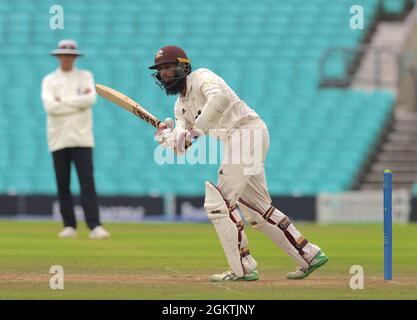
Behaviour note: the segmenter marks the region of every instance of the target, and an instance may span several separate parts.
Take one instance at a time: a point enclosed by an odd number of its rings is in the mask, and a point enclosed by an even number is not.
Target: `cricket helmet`
[[[186,76],[190,74],[192,70],[190,62],[184,50],[176,46],[165,46],[158,50],[156,54],[155,53],[154,65],[150,66],[149,69],[157,70],[159,66],[166,64],[176,64],[175,77],[168,82],[164,82],[161,78],[158,70],[152,75],[157,85],[162,89],[166,90],[168,95],[173,92],[169,89],[173,89],[174,93],[178,91],[176,87],[179,86],[184,86]]]
[[[156,54],[155,55],[154,65],[148,68],[151,69],[156,69],[161,65],[171,63],[175,63],[180,64],[178,63],[186,64],[190,65],[190,61],[182,48],[175,46],[165,46],[158,50]]]

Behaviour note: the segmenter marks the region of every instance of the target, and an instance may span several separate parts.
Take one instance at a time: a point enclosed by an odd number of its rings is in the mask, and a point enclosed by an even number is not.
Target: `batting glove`
[[[170,136],[172,132],[172,129],[167,127],[166,125],[161,125],[163,126],[159,126],[154,136],[156,141],[160,144],[164,144],[166,141]]]

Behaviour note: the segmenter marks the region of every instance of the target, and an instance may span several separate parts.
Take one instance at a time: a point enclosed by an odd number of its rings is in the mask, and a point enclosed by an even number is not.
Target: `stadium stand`
[[[47,54],[62,38],[74,38],[85,53],[76,66],[93,71],[96,82],[111,86],[139,101],[161,118],[172,115],[173,98],[165,95],[154,83],[147,68],[153,61],[154,54],[162,45],[173,44],[183,47],[192,60],[193,68],[207,67],[221,75],[244,101],[259,113],[268,125],[272,142],[266,165],[270,194],[311,194],[349,190],[392,111],[394,96],[388,91],[363,92],[346,89],[325,89],[319,87],[319,60],[325,50],[334,46],[359,47],[367,30],[353,30],[349,28],[349,9],[351,1],[303,0],[281,1],[270,0],[260,1],[243,0],[238,3],[223,1],[187,1],[119,0],[115,1],[53,0],[47,1],[0,1],[0,84],[4,90],[0,91],[0,193],[47,194],[56,191],[51,158],[46,146],[45,117],[40,98],[41,78],[56,68],[56,60]],[[174,191],[179,194],[203,194],[205,180],[215,180],[218,165],[159,165],[154,161],[155,143],[153,139],[153,129],[147,124],[99,98],[94,110],[96,147],[94,152],[97,189],[100,194],[161,194]],[[56,3],[64,7],[64,30],[51,30],[49,26],[49,8]],[[364,7],[366,25],[376,18],[379,0],[355,1]],[[326,64],[325,72],[337,75],[345,72],[342,61],[335,59]],[[401,10],[400,1],[384,1],[384,6],[392,11]],[[78,185],[73,183],[73,191],[78,193]]]
[[[404,13],[407,7],[407,6],[411,1],[388,0],[387,0],[383,0],[382,3],[382,7],[385,13],[395,15],[399,15]],[[415,2],[414,0],[411,2]]]

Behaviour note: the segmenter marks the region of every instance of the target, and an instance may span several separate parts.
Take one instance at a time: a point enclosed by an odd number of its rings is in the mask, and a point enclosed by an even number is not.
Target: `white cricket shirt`
[[[96,101],[96,94],[94,86],[94,79],[92,73],[86,70],[81,70],[74,68],[70,71],[66,72],[59,68],[43,78],[42,85],[42,99],[44,108],[47,114],[47,125],[48,149],[52,152],[61,149],[71,147],[94,147],[93,126],[93,117],[91,108]],[[87,95],[83,92],[88,88],[91,90]],[[56,101],[55,97],[59,97],[60,101]]]
[[[209,70],[201,67],[187,76],[187,89],[185,97],[179,96],[175,104],[174,110],[176,122],[176,126],[188,130],[192,128],[197,118],[203,110],[207,101],[211,95],[221,94],[226,96],[231,103],[217,123],[214,128],[210,129],[210,133],[214,133],[214,135],[223,139],[227,136],[229,131],[233,128],[237,128],[242,124],[252,119],[259,118],[258,114],[249,107],[235,93],[220,76]]]

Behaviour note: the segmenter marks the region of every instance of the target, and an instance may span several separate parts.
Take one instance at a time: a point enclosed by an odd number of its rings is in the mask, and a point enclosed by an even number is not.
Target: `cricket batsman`
[[[195,137],[202,134],[215,136],[223,141],[224,155],[218,174],[217,186],[210,182],[205,182],[205,201],[204,206],[219,238],[231,270],[211,276],[211,281],[217,282],[242,280],[247,281],[258,280],[257,262],[249,251],[247,238],[242,220],[237,208],[242,212],[246,220],[254,228],[263,233],[276,245],[282,249],[295,260],[298,266],[295,271],[287,274],[287,279],[303,279],[327,262],[328,258],[318,246],[308,241],[296,228],[289,217],[272,205],[266,182],[264,163],[269,146],[269,136],[267,127],[258,115],[245,102],[240,99],[221,77],[206,68],[202,68],[192,71],[190,60],[181,48],[174,46],[165,46],[156,53],[154,64],[149,68],[157,71],[153,75],[158,85],[169,95],[179,95],[174,107],[175,122],[168,117],[154,134],[158,143],[180,154],[186,152],[187,147]],[[246,160],[256,158],[249,169]],[[241,161],[230,161],[237,158]]]

